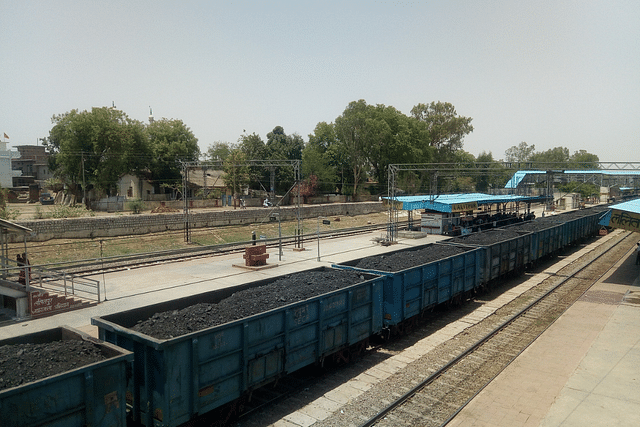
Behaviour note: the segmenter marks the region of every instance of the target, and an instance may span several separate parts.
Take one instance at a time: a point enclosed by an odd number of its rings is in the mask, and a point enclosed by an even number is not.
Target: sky
[[[0,137],[7,134],[9,146],[38,144],[38,140],[49,135],[52,115],[113,105],[135,120],[147,121],[151,109],[155,118],[180,119],[193,131],[203,152],[216,142],[236,143],[242,135],[256,133],[263,138],[278,125],[288,134],[299,134],[306,142],[319,122],[333,122],[351,102],[363,99],[369,104],[392,106],[407,115],[417,103],[450,102],[460,116],[471,117],[474,131],[465,137],[463,149],[475,155],[490,151],[495,159],[503,159],[505,150],[524,141],[538,151],[566,146],[572,154],[580,149],[597,155],[602,162],[640,162],[640,3],[636,0],[545,0],[319,1],[199,1],[1,0],[0,5]]]

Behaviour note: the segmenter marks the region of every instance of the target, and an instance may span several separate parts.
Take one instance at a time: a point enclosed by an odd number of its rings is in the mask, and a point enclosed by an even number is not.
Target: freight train
[[[448,239],[443,241],[387,253],[378,257],[370,257],[312,270],[360,275],[358,283],[225,323],[170,338],[156,338],[137,331],[135,326],[158,313],[181,311],[199,303],[217,303],[241,291],[267,286],[279,278],[258,281],[92,319],[92,324],[97,325],[101,341],[122,349],[124,355],[132,355],[133,361],[119,365],[124,371],[112,375],[114,381],[127,381],[114,389],[108,409],[127,408],[116,413],[123,418],[114,423],[111,416],[108,424],[88,420],[76,425],[111,426],[116,425],[177,426],[247,395],[258,388],[306,366],[323,362],[327,358],[363,347],[372,336],[393,334],[414,320],[423,312],[440,304],[462,299],[508,275],[518,274],[537,262],[599,232],[599,218],[606,213],[607,207],[603,205]],[[25,409],[9,399],[20,387],[0,391],[0,412],[13,411],[18,414],[9,422],[2,420],[2,426],[25,426],[34,424],[22,421],[19,413]],[[104,408],[105,397],[93,394],[85,398],[103,400],[85,406]],[[52,376],[47,381],[45,389],[59,386]],[[403,260],[403,266],[393,262],[394,256]]]

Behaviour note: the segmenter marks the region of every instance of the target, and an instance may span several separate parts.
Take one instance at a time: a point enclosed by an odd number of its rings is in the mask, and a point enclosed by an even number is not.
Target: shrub
[[[51,219],[74,218],[86,216],[95,216],[94,212],[86,209],[83,205],[68,206],[60,205],[53,205],[50,210],[44,210],[39,207],[36,207],[36,212],[33,219]]]
[[[145,206],[143,201],[139,199],[131,199],[127,204],[128,208],[135,214],[139,214],[143,211]]]
[[[5,206],[0,208],[0,218],[1,218],[5,220],[14,221],[19,217],[20,213],[18,210],[14,209],[10,209]]]

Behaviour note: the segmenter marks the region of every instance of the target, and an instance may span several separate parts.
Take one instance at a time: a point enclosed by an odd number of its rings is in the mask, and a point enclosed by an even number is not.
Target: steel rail
[[[434,381],[467,356],[472,353],[508,326],[544,300],[561,286],[574,278],[579,273],[590,266],[615,247],[617,245],[613,245],[592,260],[562,280],[542,295],[499,325],[467,349],[408,391],[361,425],[359,427],[370,427],[401,405],[409,400],[423,389]],[[491,382],[491,380],[469,399],[451,416],[440,427],[446,426],[475,396]],[[592,282],[595,283],[607,273],[612,267],[603,273]],[[513,362],[523,350],[514,356],[514,357],[506,366]],[[630,232],[619,241],[622,241],[630,237],[632,233]],[[553,322],[539,334],[544,333],[549,326],[555,322]],[[621,258],[628,255],[628,251]],[[572,304],[567,307],[568,309]],[[530,345],[528,344],[525,349]]]
[[[164,250],[125,255],[86,259],[31,266],[34,267],[45,267],[50,270],[58,271],[63,270],[69,272],[86,274],[100,272],[100,271],[145,265],[152,263],[174,261],[207,256],[218,256],[243,251],[246,246],[251,245],[256,241],[249,240],[237,242],[177,249]],[[378,230],[385,230],[388,224],[384,223],[349,228],[320,231],[306,234],[302,236],[291,236],[263,239],[257,240],[271,248],[281,245],[289,245],[294,244],[298,241],[312,242],[317,240],[318,236],[323,239],[330,239],[368,233]],[[409,221],[404,221],[399,225],[406,226]]]

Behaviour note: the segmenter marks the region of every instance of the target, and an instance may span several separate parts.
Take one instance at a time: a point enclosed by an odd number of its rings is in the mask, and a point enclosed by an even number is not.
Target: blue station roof
[[[423,209],[447,213],[471,210],[475,209],[477,206],[501,203],[518,202],[540,202],[546,200],[544,196],[499,195],[490,195],[482,193],[466,193],[464,194],[445,194],[434,196],[430,195],[408,196],[400,196],[395,198],[396,201],[401,203],[401,209],[406,210],[416,210]]]
[[[599,174],[611,176],[619,176],[636,175],[640,176],[640,170],[596,170],[592,169],[590,170],[565,170],[561,173],[570,174]],[[523,170],[515,172],[511,179],[506,183],[505,188],[511,189],[515,189],[525,177],[527,174],[546,174],[546,171],[534,170]]]
[[[600,225],[640,232],[640,198],[628,201],[610,205],[610,209],[604,213],[599,222]]]

